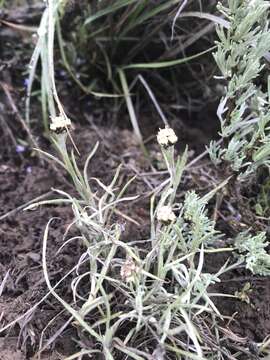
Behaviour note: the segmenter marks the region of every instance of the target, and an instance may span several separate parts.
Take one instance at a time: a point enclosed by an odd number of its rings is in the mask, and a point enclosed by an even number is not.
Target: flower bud
[[[121,278],[126,282],[132,282],[135,280],[135,276],[138,272],[139,268],[138,267],[135,263],[133,259],[130,257],[128,257],[125,262],[122,266],[120,272]]]
[[[163,206],[159,208],[157,212],[157,217],[158,221],[159,221],[165,224],[165,225],[169,225],[169,224],[174,222],[176,219],[176,217],[171,207],[172,206]]]

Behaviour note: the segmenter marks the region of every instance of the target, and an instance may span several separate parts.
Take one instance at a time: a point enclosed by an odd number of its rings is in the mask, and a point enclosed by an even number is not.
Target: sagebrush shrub
[[[214,57],[221,73],[218,79],[225,83],[225,92],[218,109],[218,115],[220,120],[223,142],[220,146],[216,142],[212,142],[209,150],[212,160],[217,164],[224,162],[228,164],[235,173],[239,174],[238,178],[242,179],[256,172],[257,168],[262,165],[269,165],[270,147],[270,133],[269,129],[270,113],[270,94],[269,79],[265,73],[265,66],[269,57],[268,52],[270,48],[270,35],[268,15],[270,6],[269,1],[259,0],[229,0],[227,8],[219,2],[218,9],[229,22],[228,29],[217,25],[217,34],[219,39],[217,43],[217,50]]]

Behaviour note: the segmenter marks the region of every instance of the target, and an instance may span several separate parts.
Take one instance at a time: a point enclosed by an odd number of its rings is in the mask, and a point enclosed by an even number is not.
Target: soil
[[[0,301],[1,324],[4,325],[11,322],[26,312],[38,303],[47,292],[41,264],[41,248],[44,230],[49,219],[53,217],[61,219],[53,222],[50,232],[49,245],[47,257],[51,280],[56,282],[78,262],[81,251],[80,244],[74,243],[66,248],[59,254],[55,255],[57,251],[63,242],[63,235],[68,226],[72,222],[73,216],[71,209],[65,206],[51,207],[40,206],[36,210],[28,211],[23,211],[20,207],[35,198],[45,194],[47,198],[52,196],[51,188],[73,191],[62,186],[65,175],[50,168],[49,164],[41,165],[39,161],[26,156],[19,165],[15,165],[16,153],[14,158],[1,163],[1,182],[0,186],[1,200],[1,215],[8,215],[1,221],[0,230],[0,254],[1,282],[6,277]],[[84,128],[77,128],[74,140],[80,139],[79,149],[84,150],[86,155],[92,148],[92,144],[100,138],[103,139],[96,157],[95,162],[99,166],[91,168],[91,176],[103,179],[104,183],[109,183],[121,159],[119,155],[120,151],[125,168],[122,175],[122,182],[133,172],[128,168],[145,161],[137,144],[134,145],[134,135],[128,130],[113,130],[99,127],[96,131],[88,127]],[[8,333],[8,338],[16,338],[15,349],[20,348],[23,354],[22,359],[29,359],[34,354],[40,334],[49,321],[58,314],[61,308],[50,296],[45,302],[40,305],[26,321],[20,322]],[[137,206],[133,216],[137,223],[145,223],[145,228],[137,228],[136,234],[142,238],[146,236],[145,229],[147,212],[143,207]],[[70,330],[54,346],[64,354],[72,353],[74,349],[70,349]],[[132,192],[143,194],[146,189],[147,185],[140,180],[133,184]],[[5,342],[0,347],[0,359],[8,359]],[[125,227],[126,236],[131,236],[135,225],[129,222]],[[57,319],[46,333],[46,337],[54,333],[54,329],[59,327]],[[61,293],[68,299],[71,295],[63,283],[60,288]],[[108,154],[108,145],[114,142],[115,136],[120,138],[114,149],[110,149]],[[61,325],[65,319],[64,315],[61,315]],[[131,204],[130,209],[126,208],[127,212],[131,213]],[[81,163],[86,159],[82,158]]]
[[[41,256],[43,235],[46,224],[52,218],[56,218],[51,225],[47,257],[48,269],[52,283],[57,283],[78,261],[82,251],[80,243],[72,242],[56,253],[63,243],[63,235],[74,217],[69,206],[41,206],[31,211],[23,211],[24,205],[38,197],[53,198],[55,188],[72,192],[65,174],[47,162],[41,161],[25,142],[26,136],[4,91],[0,95],[0,180],[0,318],[1,328],[19,318],[12,327],[0,333],[0,360],[13,360],[36,359],[37,352],[48,341],[52,343],[41,353],[41,360],[56,360],[76,352],[76,342],[69,339],[76,339],[77,333],[74,327],[68,324],[55,341],[51,341],[54,334],[68,322],[68,318],[52,295],[40,302],[48,293],[42,269]],[[140,199],[121,207],[120,210],[136,221],[130,221],[119,215],[119,219],[125,226],[124,238],[147,238],[149,226],[148,220],[149,202],[149,194],[161,182],[163,174],[156,176],[140,176],[146,172],[151,173],[148,163],[142,153],[139,145],[131,130],[126,115],[121,120],[121,128],[109,120],[111,115],[96,105],[95,110],[89,118],[88,114],[88,103],[76,104],[69,98],[68,92],[62,97],[67,109],[73,118],[80,117],[73,132],[74,139],[82,155],[78,160],[81,167],[86,157],[98,140],[100,145],[90,168],[91,176],[99,178],[107,185],[111,179],[118,165],[122,162],[121,180],[123,184],[132,176],[138,175],[129,190],[128,195],[140,195]],[[243,301],[230,298],[217,299],[216,303],[225,319],[220,323],[224,330],[224,336],[230,340],[234,339],[239,349],[248,348],[249,354],[246,360],[256,353],[255,343],[262,342],[270,332],[270,279],[252,276],[247,271],[237,269],[223,277],[215,290],[233,295],[240,292],[246,284],[250,282],[250,289]],[[6,83],[20,114],[23,107],[20,99],[24,93],[23,80],[24,62],[19,63],[9,45],[6,56],[1,63],[2,74],[1,83]],[[207,128],[202,126],[195,128],[175,122],[174,126],[177,130],[182,143],[189,143],[190,159],[200,152],[211,137],[216,136],[217,124],[209,111]],[[203,193],[212,188],[215,171],[208,161],[203,159],[186,174],[179,194],[180,198],[187,189],[194,189]],[[149,121],[142,121],[144,138],[152,137],[158,127],[155,120],[151,121],[151,114],[145,112],[144,116]],[[46,138],[36,135],[42,133],[41,128],[35,124],[34,131],[35,137],[43,150],[53,152]],[[57,291],[67,300],[73,301],[68,281],[63,281]],[[150,140],[147,146],[152,158],[158,157],[158,147]],[[41,120],[39,105],[34,102],[33,120]],[[14,42],[14,37],[8,28],[0,35]],[[218,225],[222,231],[224,225],[221,221]],[[209,264],[209,271],[217,265]],[[225,228],[227,234],[234,230]],[[219,262],[223,263],[225,259],[221,258]],[[25,59],[29,58],[26,52]]]
[[[17,164],[17,153],[1,163],[0,204],[1,214],[11,213],[1,221],[0,232],[0,256],[1,280],[6,279],[0,299],[1,324],[4,325],[11,322],[31,309],[48,293],[44,279],[41,262],[41,248],[44,229],[49,219],[53,217],[62,219],[52,223],[47,258],[51,281],[56,282],[77,263],[81,252],[80,244],[73,243],[65,247],[61,253],[55,255],[63,241],[63,234],[72,220],[72,213],[68,206],[41,206],[33,211],[13,210],[44,194],[52,198],[51,188],[67,189],[63,182],[64,174],[57,173],[47,164],[41,165],[37,159],[27,155]],[[257,278],[244,271],[237,270],[224,277],[216,290],[230,294],[239,293],[246,283],[251,283],[251,289],[248,293],[248,302],[227,298],[217,301],[218,306],[224,316],[222,327],[251,343],[260,342],[270,333],[270,287],[269,278]],[[91,170],[92,176],[101,178],[106,183],[110,180],[119,162],[124,163],[123,177],[128,177],[137,172],[147,171],[148,167],[131,131],[99,126],[94,129],[89,126],[79,127],[74,131],[75,139],[80,139],[79,148],[87,154],[96,140],[102,140]],[[57,317],[62,309],[52,297],[48,297],[29,317],[18,322],[13,328],[2,335],[0,345],[0,358],[4,360],[19,359],[32,359],[37,350],[40,335],[51,319],[56,318],[46,330],[43,337],[44,344],[67,320],[64,313]],[[125,237],[147,238],[147,230],[148,198],[121,210],[136,219],[140,226],[124,221],[126,226]],[[67,355],[76,352],[76,346],[70,342],[70,335],[77,336],[73,327],[67,327],[51,348],[49,355],[45,355],[44,359],[60,359],[59,354]],[[150,191],[149,186],[157,184],[161,179],[146,179],[138,179],[130,190],[132,194],[139,193],[143,197]],[[185,189],[194,187],[204,189],[205,182],[199,174],[197,169],[190,172],[183,185]],[[64,282],[59,288],[60,293],[68,300],[71,296],[68,284]],[[209,163],[201,163],[200,170],[207,169]],[[194,183],[189,184],[189,177],[193,179]],[[118,142],[113,142],[117,136]],[[111,144],[115,144],[113,149]]]

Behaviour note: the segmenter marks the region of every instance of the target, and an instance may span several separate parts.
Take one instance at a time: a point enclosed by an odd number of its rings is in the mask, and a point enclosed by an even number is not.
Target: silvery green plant
[[[220,120],[223,143],[220,145],[215,142],[211,143],[209,150],[210,155],[215,164],[227,163],[241,180],[256,172],[257,168],[262,165],[269,165],[270,147],[270,133],[269,129],[270,113],[270,81],[264,86],[258,84],[262,81],[262,73],[268,58],[268,52],[270,48],[269,11],[270,2],[262,0],[227,0],[228,7],[218,3],[218,9],[228,21],[227,29],[221,26],[217,25],[217,34],[219,39],[217,43],[217,50],[214,57],[221,73],[218,79],[226,83],[225,94],[221,100],[217,113]]]
[[[262,0],[227,0],[227,8],[219,2],[218,9],[228,21],[227,29],[217,25],[217,34],[219,39],[217,43],[217,50],[214,57],[221,73],[218,78],[226,83],[225,94],[221,100],[217,113],[220,120],[223,143],[211,142],[209,150],[210,156],[216,165],[223,163],[229,167],[238,176],[238,180],[243,180],[250,176],[255,175],[258,168],[263,165],[268,167],[270,163],[270,81],[268,76],[267,84],[263,85],[263,71],[266,63],[269,58],[270,40],[269,20],[268,19],[270,2]],[[241,254],[240,259],[246,262],[246,267],[256,274],[269,275],[270,256],[264,251],[267,244],[265,233],[260,233],[254,236],[245,232],[238,236],[235,244]]]
[[[266,240],[266,234],[263,232],[257,234],[257,235],[253,236],[250,234],[244,232],[244,233],[239,234],[237,238],[235,243],[240,253],[240,258],[246,262],[246,268],[250,270],[254,273],[264,276],[270,276],[270,255],[266,252],[265,248],[268,246],[268,242]]]
[[[187,159],[187,151],[181,156],[175,157],[174,143],[178,140],[172,129],[167,128],[160,130],[157,138],[167,167],[169,176],[161,185],[151,199],[149,239],[141,240],[132,239],[123,241],[121,237],[123,228],[115,217],[118,203],[125,201],[132,201],[135,197],[123,197],[127,184],[119,190],[117,183],[120,169],[118,169],[111,183],[106,185],[95,179],[101,189],[94,194],[90,185],[94,179],[90,178],[87,169],[97,147],[97,145],[87,159],[83,173],[78,169],[74,155],[67,150],[66,143],[68,132],[71,128],[69,120],[58,117],[52,120],[53,142],[58,153],[58,157],[46,154],[66,170],[77,192],[76,196],[57,190],[61,198],[39,202],[27,208],[34,209],[37,205],[66,203],[71,205],[75,217],[68,228],[76,227],[78,235],[65,241],[59,250],[72,241],[81,241],[85,249],[75,270],[71,286],[73,297],[73,304],[68,303],[57,292],[50,282],[50,276],[47,265],[47,248],[50,237],[50,220],[45,230],[43,241],[43,267],[45,279],[50,291],[76,322],[77,326],[83,331],[96,346],[90,348],[85,347],[73,357],[84,354],[102,356],[107,360],[122,359],[166,359],[172,358],[195,359],[212,359],[212,350],[203,339],[201,325],[201,316],[220,317],[219,313],[213,302],[212,297],[218,295],[209,293],[209,285],[219,281],[219,276],[230,268],[225,264],[212,274],[204,271],[204,261],[205,253],[217,253],[224,250],[212,247],[220,235],[215,229],[215,223],[207,215],[207,202],[224,183],[202,198],[193,191],[188,192],[180,203],[176,196]],[[88,286],[82,285],[84,279],[88,279]],[[87,268],[82,267],[86,262]],[[142,337],[148,341],[142,341]]]

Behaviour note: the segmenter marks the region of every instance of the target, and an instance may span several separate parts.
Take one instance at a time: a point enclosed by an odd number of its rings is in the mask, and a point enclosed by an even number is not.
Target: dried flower
[[[163,128],[165,129],[159,129],[158,135],[157,136],[157,140],[160,145],[164,147],[172,146],[173,145],[177,142],[178,138],[175,133],[173,129],[168,127]]]
[[[159,208],[157,212],[157,219],[161,222],[167,225],[175,221],[176,219],[176,217],[171,207],[172,206],[163,206]]]
[[[127,257],[126,261],[125,262],[122,266],[120,272],[120,274],[122,278],[125,282],[132,282],[135,280],[135,276],[138,272],[139,268],[131,257]]]
[[[50,125],[50,130],[51,130],[58,134],[61,133],[71,126],[71,122],[68,118],[61,115],[54,118],[52,118],[52,122]]]

